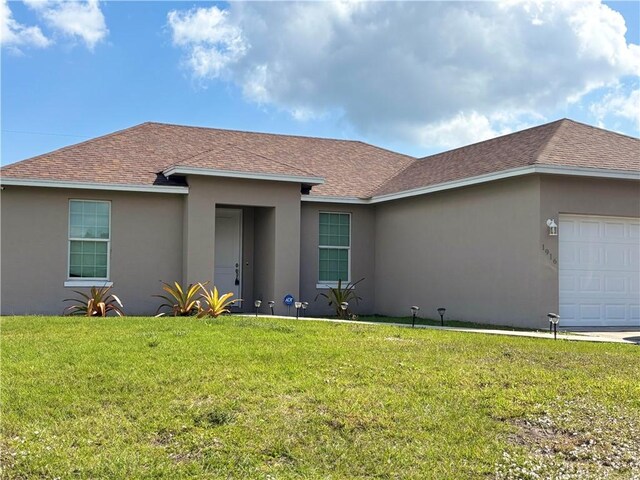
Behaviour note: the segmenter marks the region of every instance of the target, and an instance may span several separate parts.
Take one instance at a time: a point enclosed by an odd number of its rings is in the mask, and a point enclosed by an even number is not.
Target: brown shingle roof
[[[486,141],[420,159],[416,159],[356,141],[257,133],[154,123],[146,123],[3,167],[0,171],[3,178],[30,179],[141,185],[151,185],[166,181],[159,174],[173,166],[192,167],[263,174],[278,174],[325,178],[325,184],[313,186],[313,195],[365,198],[409,190],[530,165],[548,165],[640,171],[640,140],[564,119]]]
[[[151,185],[156,181],[158,173],[172,166],[183,166],[255,173],[266,173],[325,178],[325,184],[313,187],[313,195],[368,197],[385,181],[413,161],[412,157],[396,153],[357,141],[353,141],[235,131],[154,123],[146,123],[3,167],[0,171],[3,177],[15,178],[142,185]]]
[[[410,165],[382,185],[373,195],[385,195],[506,170],[533,165],[548,165],[635,171],[640,171],[640,140],[566,119],[562,119],[554,122],[416,160]]]

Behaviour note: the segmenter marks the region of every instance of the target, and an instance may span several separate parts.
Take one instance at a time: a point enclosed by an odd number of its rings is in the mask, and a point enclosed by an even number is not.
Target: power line
[[[34,135],[57,136],[67,137],[84,138],[90,138],[92,137],[79,135],[69,134],[54,133],[42,132],[26,131],[16,130],[12,130],[2,129],[1,132],[6,133],[12,133],[25,134]]]

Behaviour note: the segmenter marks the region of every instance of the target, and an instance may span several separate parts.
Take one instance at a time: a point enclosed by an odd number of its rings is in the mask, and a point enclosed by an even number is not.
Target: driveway
[[[599,337],[609,339],[614,339],[620,341],[632,342],[640,345],[640,328],[635,329],[621,329],[591,330],[583,330],[579,331],[573,330],[566,332],[576,335],[585,335],[591,337]]]

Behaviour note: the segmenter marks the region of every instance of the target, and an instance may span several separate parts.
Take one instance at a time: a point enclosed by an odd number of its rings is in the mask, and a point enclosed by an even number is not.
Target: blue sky
[[[525,3],[511,4],[454,2],[421,4],[383,3],[349,5],[322,3],[289,4],[162,2],[94,2],[62,7],[56,1],[36,1],[2,3],[2,165],[146,121],[154,121],[256,131],[356,139],[418,156],[422,156],[566,116],[638,137],[638,73],[640,69],[639,2],[582,2],[571,6]]]

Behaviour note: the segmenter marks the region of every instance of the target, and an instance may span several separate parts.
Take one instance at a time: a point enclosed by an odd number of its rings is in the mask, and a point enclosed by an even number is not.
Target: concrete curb
[[[416,325],[415,328],[482,334],[501,335],[533,338],[553,340],[553,334],[544,332],[526,331],[515,331],[495,329],[487,329],[433,326],[429,325]],[[568,333],[564,331],[558,331],[558,340],[581,341],[603,343],[620,343],[634,345],[637,343],[625,340],[626,339],[590,335],[586,333]],[[382,325],[409,328],[413,326],[405,324],[349,320],[311,317],[299,317],[298,320],[353,324],[358,325],[373,325],[378,326]],[[269,318],[295,320],[297,317],[274,315],[266,315],[258,314],[258,318]],[[255,314],[237,314],[236,316],[251,318],[255,318]]]

